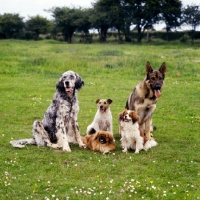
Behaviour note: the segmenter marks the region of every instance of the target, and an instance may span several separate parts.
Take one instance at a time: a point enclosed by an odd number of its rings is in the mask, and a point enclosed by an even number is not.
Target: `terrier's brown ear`
[[[100,99],[97,99],[96,102],[96,104],[99,103]]]
[[[113,101],[111,99],[107,99],[107,101],[110,105]]]

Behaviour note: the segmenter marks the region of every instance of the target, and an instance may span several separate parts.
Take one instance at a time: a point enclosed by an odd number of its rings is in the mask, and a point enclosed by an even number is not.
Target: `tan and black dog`
[[[127,101],[125,108],[128,110],[134,110],[138,114],[140,118],[139,123],[140,126],[145,132],[147,139],[151,139],[151,134],[149,133],[153,130],[152,123],[152,115],[154,111],[156,108],[156,103],[161,94],[161,92],[164,82],[164,80],[166,72],[166,63],[164,62],[159,69],[160,70],[153,70],[149,62],[147,62],[146,65],[146,75],[143,81],[138,84],[130,95]]]

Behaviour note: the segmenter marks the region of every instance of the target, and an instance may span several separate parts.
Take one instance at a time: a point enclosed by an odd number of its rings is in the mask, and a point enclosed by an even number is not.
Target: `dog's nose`
[[[103,108],[103,106],[100,106],[100,108]]]
[[[160,84],[156,84],[155,89],[156,90],[160,90],[161,89],[161,85]]]
[[[69,81],[66,81],[65,84],[67,86],[69,86]]]

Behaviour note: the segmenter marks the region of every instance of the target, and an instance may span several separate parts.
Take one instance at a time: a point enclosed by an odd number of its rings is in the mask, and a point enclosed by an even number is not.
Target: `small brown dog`
[[[87,147],[88,148],[94,151],[98,151],[104,154],[116,149],[116,147],[114,143],[114,138],[112,134],[110,132],[106,131],[101,131],[101,130],[97,132],[96,133],[84,136],[82,139],[83,142]]]

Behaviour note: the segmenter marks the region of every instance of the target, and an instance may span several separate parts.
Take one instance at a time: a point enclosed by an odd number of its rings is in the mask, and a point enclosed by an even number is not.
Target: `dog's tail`
[[[158,143],[152,138],[151,140],[147,140],[145,144],[144,145],[144,149],[147,150],[153,147],[158,145]]]
[[[29,138],[31,139],[27,139],[15,140],[10,141],[10,143],[13,147],[18,148],[23,148],[28,144],[32,145],[36,145],[36,142],[34,138]]]

